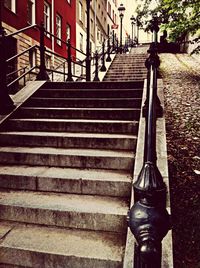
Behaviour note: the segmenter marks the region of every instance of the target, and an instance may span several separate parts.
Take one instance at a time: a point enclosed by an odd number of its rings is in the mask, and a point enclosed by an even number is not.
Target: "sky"
[[[134,15],[136,7],[136,5],[134,5],[134,2],[136,1],[126,0],[123,0],[119,1],[119,5],[121,2],[125,7],[126,9],[124,15],[123,24],[125,29],[128,33],[129,34],[131,35],[131,23],[130,19],[132,15]]]

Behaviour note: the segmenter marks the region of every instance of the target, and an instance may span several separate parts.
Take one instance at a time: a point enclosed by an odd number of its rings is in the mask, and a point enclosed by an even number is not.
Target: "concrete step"
[[[50,193],[27,191],[2,191],[0,193],[0,212],[1,210],[0,219],[3,220],[14,221],[26,223],[39,224],[50,226],[56,226],[70,228],[83,229],[101,231],[113,231],[113,226],[115,232],[125,233],[127,228],[126,220],[128,208],[128,204],[127,200],[115,197],[111,197],[88,195],[62,194],[58,193]]]
[[[101,120],[67,119],[42,119],[36,118],[34,119],[28,118],[26,119],[11,119],[6,122],[4,129],[19,131],[50,131],[48,132],[55,131],[59,132],[62,131],[69,132],[92,133],[113,133],[118,134],[116,133],[133,134],[133,135],[137,134],[138,128],[138,121],[128,121],[106,120]]]
[[[129,89],[108,89],[97,89],[99,88],[93,89],[71,89],[57,88],[53,89],[43,88],[39,90],[34,94],[34,97],[38,97],[57,98],[141,98],[142,94],[142,89],[137,88]]]
[[[120,74],[125,73],[130,73],[134,74],[132,73],[138,74],[142,73],[146,73],[148,72],[144,69],[139,69],[139,70],[135,68],[122,68],[124,69],[117,68],[113,68],[111,69],[107,72],[116,73],[122,73]]]
[[[110,83],[112,82],[72,82],[74,83],[68,82],[47,82],[42,86],[41,90],[43,89],[54,90],[58,90],[62,89],[66,91],[75,92],[73,91],[82,92],[87,92],[88,90],[99,91],[108,92],[113,90],[114,91],[118,90],[118,91],[126,89],[132,90],[136,90],[138,89],[142,90],[143,86],[143,84],[144,83],[140,82],[129,81],[125,83],[123,82]],[[113,93],[112,96],[113,98]]]
[[[27,101],[25,105],[26,107],[28,106],[43,107],[78,107],[102,108],[104,107],[107,108],[112,108],[110,107],[117,108],[123,107],[128,108],[134,107],[136,108],[140,108],[141,104],[141,98],[51,98],[37,97],[33,97]]]
[[[0,247],[1,262],[6,265],[1,268],[13,268],[19,267],[23,268],[27,267],[34,268],[93,268],[91,267],[100,268],[104,267],[114,268],[118,268],[122,267],[123,258],[125,243],[123,235],[119,234],[104,232],[84,231],[80,230],[57,228],[48,228],[44,226],[30,225],[1,222],[0,225],[0,232],[2,236]]]
[[[117,120],[138,120],[140,115],[140,109],[138,108],[61,108],[55,107],[51,108],[45,107],[42,108],[38,107],[21,107],[20,109],[16,111],[15,116],[17,118],[46,118],[69,119],[94,119]]]
[[[120,81],[124,81],[124,82],[132,80],[133,81],[144,81],[145,77],[140,77],[142,76],[138,77],[135,76],[131,77],[121,77],[117,76],[119,77],[105,77],[104,80],[105,82],[110,81],[108,82]]]
[[[89,169],[82,169],[74,168],[38,166],[14,165],[10,166],[4,165],[6,166],[0,166],[0,188],[8,189],[23,190],[69,193],[73,194],[100,195],[106,196],[130,197],[132,176],[131,172],[119,170]]]
[[[134,78],[136,79],[141,78],[145,79],[146,78],[146,74],[144,73],[132,73],[130,72],[118,74],[114,72],[115,73],[109,72],[105,75],[109,77],[116,78],[116,79],[119,78],[124,79],[124,78],[128,79],[132,79]]]
[[[134,162],[134,153],[129,151],[110,150],[90,149],[69,149],[45,147],[34,148],[28,147],[0,147],[0,164],[12,164],[29,165],[46,166],[78,168],[108,169],[127,170],[132,170]]]
[[[137,137],[133,135],[108,134],[90,133],[82,133],[50,132],[35,132],[37,131],[31,132],[12,132],[6,131],[8,132],[0,132],[0,146],[26,146],[37,147],[41,146],[45,147],[66,148],[86,148],[97,149],[130,150],[135,150],[136,148]]]

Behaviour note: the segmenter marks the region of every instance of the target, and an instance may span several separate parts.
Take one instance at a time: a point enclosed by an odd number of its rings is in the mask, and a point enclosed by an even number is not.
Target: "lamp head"
[[[122,17],[124,16],[125,8],[122,3],[121,3],[118,9],[119,13],[119,16]]]

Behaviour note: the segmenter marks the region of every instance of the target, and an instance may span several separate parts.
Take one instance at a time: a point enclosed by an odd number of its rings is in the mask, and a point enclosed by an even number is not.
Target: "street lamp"
[[[140,19],[137,15],[136,19],[137,31],[137,44],[139,44],[139,28],[141,25]]]
[[[133,28],[135,30],[134,26],[135,25],[135,21],[136,21],[134,16],[132,15],[130,19],[131,20],[132,30],[132,48],[134,44],[135,35],[135,31],[134,30],[134,35],[133,32]]]
[[[122,3],[121,3],[118,9],[119,13],[120,21],[120,54],[122,54],[122,21],[124,16],[125,8]]]
[[[87,0],[86,4],[87,6],[87,32],[86,49],[86,81],[90,81],[91,79],[91,65],[90,48],[90,4],[91,0]]]

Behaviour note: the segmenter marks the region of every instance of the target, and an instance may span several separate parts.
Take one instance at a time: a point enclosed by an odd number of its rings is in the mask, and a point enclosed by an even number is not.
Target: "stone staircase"
[[[24,267],[43,268],[67,267],[72,268],[103,268],[107,267],[111,268],[122,267],[126,240],[127,225],[126,218],[130,200],[131,184],[134,161],[143,85],[142,79],[136,81],[128,82],[100,82],[52,83],[48,82],[34,94],[10,117],[0,126],[0,237],[0,268]]]
[[[144,64],[145,60],[147,57],[146,53],[136,53],[132,54],[117,54],[110,67],[104,78],[104,81],[140,81],[145,79],[147,74],[147,72],[146,68]]]

